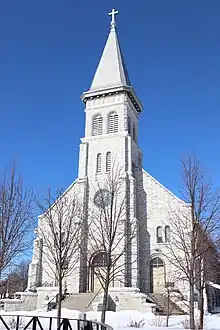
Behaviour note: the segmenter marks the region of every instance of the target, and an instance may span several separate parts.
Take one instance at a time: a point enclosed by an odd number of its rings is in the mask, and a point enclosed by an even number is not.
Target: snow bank
[[[57,315],[57,310],[50,311],[48,312],[40,310],[37,310],[33,311],[16,311],[8,312],[0,311],[0,315],[17,315],[26,316],[51,317],[56,317]],[[62,316],[63,318],[67,318],[78,319],[81,312],[75,310],[71,310],[63,308],[62,311]]]
[[[135,328],[135,326],[144,330],[151,329],[166,330],[165,323],[166,317],[162,316],[163,317],[156,316],[152,313],[142,313],[132,310],[128,310],[126,311],[114,312],[110,312],[110,311],[106,313],[106,324],[108,324],[114,328],[114,330],[131,330]],[[13,318],[12,315],[20,315],[24,326],[30,320],[30,316],[38,316],[44,328],[47,329],[49,323],[49,319],[43,319],[43,317],[56,317],[56,310],[51,311],[47,312],[40,310],[34,311],[28,311],[8,312],[0,311],[0,313],[4,318],[7,323],[11,322]],[[205,330],[220,330],[220,313],[215,315],[207,315],[205,318]],[[169,322],[169,328],[174,330],[178,330],[183,329],[182,323],[188,316],[171,316]],[[62,317],[72,319],[78,319],[81,313],[79,311],[66,309],[62,309]],[[101,312],[87,312],[87,320],[100,321],[101,316]],[[72,328],[77,330],[77,322],[71,321]],[[5,330],[0,322],[0,330]],[[54,326],[54,330],[56,327],[56,320],[54,320]]]

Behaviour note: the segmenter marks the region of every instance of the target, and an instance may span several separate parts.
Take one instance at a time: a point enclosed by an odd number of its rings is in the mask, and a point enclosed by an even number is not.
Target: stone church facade
[[[168,221],[171,207],[174,210],[186,207],[185,203],[172,193],[142,168],[142,154],[138,142],[138,125],[143,107],[129,79],[116,31],[115,21],[112,20],[109,35],[89,91],[83,93],[81,98],[85,105],[86,120],[85,125],[85,135],[81,140],[79,155],[79,162],[78,177],[65,193],[70,195],[72,191],[76,192],[79,199],[83,204],[86,212],[96,207],[94,203],[94,197],[107,174],[112,170],[113,164],[123,169],[124,187],[124,192],[128,197],[126,207],[126,221],[131,221],[135,219],[139,226],[135,243],[127,250],[127,259],[137,256],[131,267],[124,265],[123,275],[119,282],[115,281],[114,285],[124,287],[137,287],[144,293],[148,292],[163,293],[165,289],[165,270],[171,284],[184,295],[187,294],[188,289],[183,282],[177,282],[172,279],[175,270],[166,258],[167,249],[166,245],[169,241],[172,223]],[[28,289],[34,286],[51,287],[56,286],[55,278],[49,274],[48,266],[43,260],[43,245],[41,237],[36,237],[34,244],[33,257],[30,265]],[[66,280],[66,287],[69,292],[84,292],[97,290],[93,274],[90,270],[86,258],[80,254],[78,264]],[[99,256],[93,251],[94,264]],[[39,226],[43,226],[43,218],[40,217]],[[99,181],[99,186],[97,186],[97,177]]]

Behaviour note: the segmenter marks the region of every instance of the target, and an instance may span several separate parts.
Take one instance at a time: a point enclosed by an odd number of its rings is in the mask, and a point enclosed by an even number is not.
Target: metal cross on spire
[[[107,14],[110,16],[112,16],[111,25],[111,29],[115,28],[116,27],[115,16],[116,15],[120,12],[114,9],[111,9],[113,10],[109,13]]]

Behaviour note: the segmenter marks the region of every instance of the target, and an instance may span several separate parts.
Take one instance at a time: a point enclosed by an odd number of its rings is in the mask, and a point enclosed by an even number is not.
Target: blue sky
[[[78,157],[78,149],[80,138],[84,136],[84,107],[79,97],[90,85],[108,34],[110,19],[107,14],[113,7],[121,11],[117,18],[117,29],[130,77],[139,97],[144,105],[144,110],[140,117],[139,142],[144,154],[144,168],[173,191],[177,193],[180,182],[180,159],[188,154],[195,154],[201,161],[208,175],[214,181],[216,188],[220,183],[219,175],[220,161],[219,149],[220,143],[219,125],[220,119],[220,26],[219,22],[220,0],[180,0],[144,0],[135,2],[130,0],[105,1],[101,0],[40,0],[36,1],[24,0],[1,0],[0,5],[0,141],[1,167],[9,168],[14,157],[27,185],[33,188],[39,193],[49,186],[55,189],[61,187],[65,188],[77,177]]]

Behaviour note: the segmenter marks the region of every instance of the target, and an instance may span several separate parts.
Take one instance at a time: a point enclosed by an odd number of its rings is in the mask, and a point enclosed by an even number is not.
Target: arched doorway
[[[159,257],[156,257],[151,260],[151,292],[158,293],[162,293],[164,292],[165,284],[165,280],[164,275],[165,277],[164,270],[164,264],[163,260]]]
[[[107,264],[107,254],[104,252],[99,252],[93,256],[91,260],[90,266],[89,277],[89,287],[90,291],[95,292],[99,291],[101,289],[102,285],[102,279],[105,275],[106,268]]]

